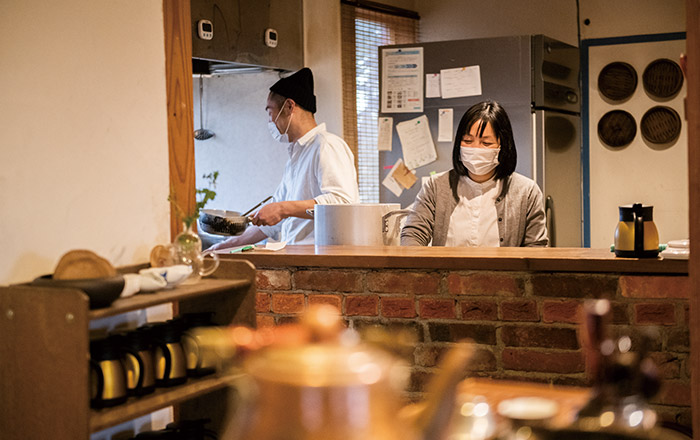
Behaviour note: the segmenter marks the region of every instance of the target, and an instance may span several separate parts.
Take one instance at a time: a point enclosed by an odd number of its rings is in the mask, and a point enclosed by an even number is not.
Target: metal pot
[[[458,382],[463,376],[474,349],[472,343],[458,342],[440,360],[439,371],[428,384],[426,392],[430,399],[418,404],[404,406],[401,394],[409,376],[407,364],[377,346],[362,342],[353,331],[345,328],[336,310],[329,306],[319,306],[308,310],[300,323],[255,331],[238,327],[197,329],[193,334],[202,348],[223,358],[242,358],[243,375],[235,381],[237,403],[224,438],[265,440],[360,439],[397,440],[442,439],[452,411]]]
[[[399,246],[400,224],[401,218],[408,214],[409,210],[401,210],[399,203],[381,203],[377,204],[316,204],[313,213],[314,219],[315,245],[346,245],[369,246]]]

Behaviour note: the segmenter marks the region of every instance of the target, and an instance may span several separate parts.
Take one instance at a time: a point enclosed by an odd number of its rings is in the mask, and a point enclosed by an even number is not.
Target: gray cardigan
[[[503,188],[495,202],[498,219],[498,228],[501,247],[547,246],[548,242],[542,192],[533,180],[516,173],[503,180]],[[401,246],[427,246],[432,241],[432,246],[445,246],[450,218],[458,203],[457,186],[460,177],[453,169],[449,172],[428,180],[418,194],[412,211],[408,216],[401,233]]]

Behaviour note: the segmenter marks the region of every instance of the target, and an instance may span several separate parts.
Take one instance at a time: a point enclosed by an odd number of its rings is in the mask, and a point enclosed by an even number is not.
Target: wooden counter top
[[[322,267],[432,269],[459,270],[493,270],[516,271],[646,273],[688,275],[688,260],[679,260],[618,258],[607,249],[571,248],[485,248],[345,246],[289,245],[279,251],[257,250],[219,256],[225,258],[247,259],[257,267]]]

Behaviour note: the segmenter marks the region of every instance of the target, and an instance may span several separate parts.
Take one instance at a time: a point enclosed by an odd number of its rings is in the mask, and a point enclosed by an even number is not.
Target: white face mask
[[[286,128],[284,133],[280,132],[276,124],[277,120],[279,117],[284,107],[286,100],[285,100],[279,112],[274,121],[268,121],[268,128],[273,138],[279,142],[284,143],[290,143],[289,138],[287,132],[291,123],[291,119],[294,114],[290,115],[289,121]]]
[[[499,164],[498,156],[501,148],[487,148],[465,147],[461,147],[460,155],[461,161],[470,173],[479,176],[486,175],[496,168]]]

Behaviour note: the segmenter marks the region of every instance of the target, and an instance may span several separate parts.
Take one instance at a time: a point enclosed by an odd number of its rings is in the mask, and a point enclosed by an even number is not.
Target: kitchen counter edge
[[[366,246],[335,246],[289,245],[280,251],[257,250],[218,255],[223,258],[247,259],[257,267],[308,267],[416,269],[557,272],[644,273],[688,275],[688,261],[657,258],[638,259],[634,258],[619,258],[607,249],[573,248],[464,248],[430,247]]]

